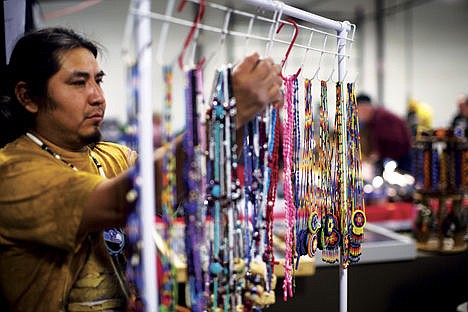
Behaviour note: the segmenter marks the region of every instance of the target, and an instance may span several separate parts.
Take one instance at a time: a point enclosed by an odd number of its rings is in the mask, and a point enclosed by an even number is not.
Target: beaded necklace
[[[303,193],[303,205],[305,209],[303,220],[307,220],[307,224],[303,224],[302,227],[308,229],[307,239],[304,239],[305,249],[309,257],[313,258],[316,254],[318,246],[318,233],[320,225],[317,203],[317,191],[315,174],[318,170],[318,165],[315,159],[315,146],[314,119],[312,99],[312,80],[308,79],[305,79],[304,84],[305,115],[304,128],[304,141],[303,158],[304,164]]]
[[[424,165],[423,169],[424,179],[424,191],[429,192],[431,188],[431,175],[430,171],[431,167],[430,166],[431,162],[431,158],[432,152],[431,154],[432,148],[432,143],[427,143],[428,148],[424,150]],[[451,184],[450,186],[452,187],[454,183],[453,184],[454,179],[450,179]],[[453,158],[453,154],[449,152],[449,158]],[[452,170],[448,172],[451,173],[450,177],[453,177],[453,170]],[[453,159],[450,160],[453,161]]]
[[[447,167],[446,154],[444,150],[443,149],[440,155],[440,191],[445,192],[447,188]],[[413,163],[417,163],[416,164],[412,166],[417,166],[418,160],[417,155],[421,153],[418,153],[416,148],[413,148],[413,155],[415,155],[413,158]],[[418,189],[420,188],[420,184],[416,184],[416,188]],[[417,174],[414,174],[415,178],[417,178]],[[466,171],[465,173],[464,171],[464,177],[465,175]]]
[[[162,167],[162,185],[161,198],[163,229],[163,237],[168,246],[173,246],[174,241],[173,224],[173,218],[175,202],[174,194],[176,194],[175,159],[175,144],[171,144],[173,138],[172,134],[171,123],[172,97],[172,66],[165,66],[163,70],[166,94],[165,95],[165,104],[163,110],[163,130],[162,140],[163,146],[171,143],[170,147],[164,155]],[[162,270],[158,273],[162,282],[160,293],[160,309],[174,310],[177,303],[177,296],[176,269],[173,257],[172,248],[166,248],[167,252],[159,254],[162,266]]]
[[[294,117],[293,134],[294,139],[293,158],[293,178],[294,202],[296,209],[296,217],[295,241],[296,257],[297,257],[295,269],[297,270],[298,268],[300,257],[307,254],[307,231],[304,226],[305,221],[306,208],[304,204],[305,192],[303,189],[305,185],[303,176],[305,171],[304,168],[304,164],[305,156],[304,158],[305,145],[303,145],[301,150],[301,126],[299,109],[298,92],[298,81],[296,78],[293,85],[294,87],[294,97],[293,113]]]
[[[299,265],[300,257],[308,254],[308,238],[307,222],[309,214],[309,209],[306,197],[308,196],[308,188],[312,186],[307,181],[310,172],[307,167],[309,163],[308,157],[313,150],[310,148],[310,144],[307,140],[314,136],[310,131],[311,120],[310,109],[310,88],[307,82],[304,83],[304,89],[305,115],[303,133],[304,131],[304,141],[301,143],[301,117],[298,98],[298,80],[295,78],[294,85],[294,147],[293,178],[296,215],[295,249],[297,258],[295,268],[297,270]]]
[[[278,110],[274,108],[269,112],[267,112],[269,122],[267,130],[268,134],[268,147],[265,156],[264,192],[263,199],[264,203],[261,205],[265,207],[265,237],[261,240],[265,242],[265,246],[263,256],[263,260],[266,264],[267,270],[267,282],[266,287],[267,291],[271,291],[271,286],[275,260],[274,261],[273,244],[273,213],[276,197],[278,178],[278,173],[279,165],[278,160],[279,138],[281,129],[280,120],[278,117]]]
[[[229,308],[229,303],[238,310],[243,309],[242,296],[242,286],[244,282],[244,273],[243,262],[241,256],[241,250],[240,246],[236,245],[235,233],[239,233],[239,204],[241,196],[240,180],[237,173],[238,163],[238,158],[237,153],[238,151],[235,121],[237,113],[237,103],[233,94],[231,76],[231,67],[230,65],[225,68],[224,86],[224,106],[227,112],[226,135],[226,157],[227,155],[226,168],[227,196],[229,202],[227,211],[228,223],[227,243],[229,252],[228,257],[228,282],[229,286],[226,294],[226,298],[231,296],[230,300],[225,299],[225,310]]]
[[[255,175],[254,175],[258,154],[256,153],[254,140],[258,127],[258,119],[253,119],[244,125],[243,157],[244,163],[244,216],[246,225],[248,225],[248,221],[255,212],[251,212],[257,210],[257,202],[256,198],[257,182],[254,183]],[[247,263],[249,266],[252,256],[253,234],[255,230],[254,226],[245,226],[244,229],[244,247]],[[252,223],[255,223],[256,219],[252,218]]]
[[[341,183],[340,189],[341,201],[339,207],[338,214],[340,219],[341,241],[341,264],[343,268],[347,268],[350,262],[349,252],[350,232],[350,221],[354,206],[353,201],[353,195],[355,191],[355,172],[354,167],[356,162],[355,151],[354,152],[355,146],[353,139],[354,135],[352,113],[348,92],[343,89],[343,82],[339,82],[336,84],[337,94],[337,101],[340,100],[340,107],[342,114],[342,129],[340,139],[341,151],[340,158],[341,169],[340,167]],[[348,99],[347,103],[344,99]],[[343,118],[346,122],[344,124]]]
[[[190,301],[194,311],[201,311],[204,304],[204,294],[203,279],[201,267],[201,256],[203,236],[203,226],[200,214],[200,208],[203,204],[201,189],[202,181],[200,166],[200,160],[201,148],[199,139],[200,137],[198,122],[199,118],[197,106],[197,92],[201,89],[196,86],[200,81],[197,76],[201,74],[200,70],[193,69],[186,72],[186,87],[185,92],[186,114],[186,130],[183,142],[183,146],[186,153],[186,160],[184,163],[183,177],[186,189],[188,193],[187,200],[183,203],[185,224],[185,251],[187,263],[187,270],[188,282],[190,286]]]
[[[294,81],[297,77],[293,76],[287,77],[284,81],[286,101],[285,106],[285,113],[283,127],[283,148],[284,170],[284,190],[285,212],[285,228],[286,226],[285,241],[286,244],[285,249],[284,276],[283,289],[283,297],[286,302],[288,297],[293,297],[292,277],[293,263],[294,238],[294,228],[296,212],[294,204],[292,180],[292,161],[294,144],[293,139],[293,129],[294,117],[293,113]]]
[[[212,218],[213,230],[213,239],[211,248],[211,253],[209,269],[210,275],[210,284],[212,284],[212,304],[213,312],[218,306],[218,300],[219,284],[224,272],[223,261],[220,252],[222,242],[223,242],[221,218],[221,203],[223,191],[225,190],[222,178],[223,171],[221,167],[223,164],[221,160],[222,156],[222,140],[225,117],[225,113],[222,105],[223,79],[222,72],[218,72],[216,80],[217,80],[215,92],[218,94],[211,100],[210,123],[209,131],[212,138],[210,141],[210,180],[208,186],[208,200]]]
[[[128,258],[126,270],[127,283],[131,292],[126,309],[133,311],[143,311],[144,307],[143,300],[140,296],[144,288],[142,244],[142,230],[141,221],[139,216],[142,208],[138,201],[135,206],[135,210],[131,211],[127,219],[126,231],[128,238],[128,246],[127,250]],[[127,103],[127,124],[124,139],[125,145],[134,150],[139,150],[138,129],[138,116],[139,90],[137,86],[139,79],[139,68],[138,63],[134,63],[128,69],[127,77],[128,81],[130,99]],[[135,167],[130,171],[129,179],[133,184],[136,196],[140,193],[140,186],[138,182],[139,178],[140,168],[139,162],[137,160]]]
[[[111,257],[111,262],[114,267],[115,272],[121,286],[127,298],[129,297],[129,292],[120,269],[120,257],[125,245],[125,236],[122,229],[118,228],[107,228],[103,233],[104,243],[108,252]],[[29,132],[26,132],[26,136],[56,159],[59,160],[75,171],[79,171],[79,169],[71,163],[66,160],[52,150],[41,140],[36,136]],[[96,167],[101,177],[106,178],[106,176],[102,166],[92,151],[88,147],[88,153]]]
[[[416,189],[422,189],[424,184],[424,176],[423,172],[424,164],[424,155],[423,151],[424,147],[424,144],[420,142],[416,142],[413,151],[413,158],[412,173],[415,178],[415,185]],[[445,182],[445,187],[447,187],[447,179],[448,175],[447,166],[445,166],[447,159],[447,154],[445,149],[443,153],[444,164],[442,168],[442,176]]]
[[[326,81],[321,81],[321,93],[320,112],[321,116],[320,123],[320,167],[322,200],[321,203],[321,218],[322,224],[320,234],[320,246],[322,250],[322,260],[326,262],[332,263],[336,262],[338,257],[336,249],[339,241],[339,233],[337,230],[337,219],[334,213],[335,209],[336,193],[336,176],[331,172],[336,167],[334,162],[332,167],[332,160],[335,161],[336,156],[335,148],[332,148],[329,135],[328,104],[327,84]],[[337,124],[338,122],[339,114],[335,114],[335,120]],[[335,135],[337,129],[335,124]]]
[[[330,169],[331,175],[331,189],[330,196],[332,203],[327,207],[325,215],[323,218],[324,225],[322,231],[323,240],[322,241],[323,245],[322,256],[322,260],[328,263],[334,263],[338,261],[339,257],[339,247],[341,239],[339,219],[339,211],[342,199],[342,162],[341,158],[343,151],[342,142],[341,138],[342,134],[341,90],[340,85],[337,84],[336,93],[336,101],[334,133],[334,146],[332,149],[332,160],[333,164]]]
[[[235,120],[236,114],[236,102],[232,94],[231,84],[230,65],[221,69],[216,73],[213,94],[207,113],[207,131],[209,142],[207,170],[207,195],[206,200],[210,217],[210,226],[213,230],[210,251],[208,290],[212,295],[209,303],[214,311],[221,308],[227,311],[231,306],[242,310],[242,292],[245,285],[244,277],[245,273],[242,257],[245,252],[242,248],[241,232],[241,222],[238,204],[241,196],[240,184],[237,174],[238,161]]]
[[[59,160],[69,167],[75,171],[80,171],[75,166],[64,159],[58,154],[57,154],[50,149],[47,145],[38,138],[32,134],[28,132],[26,132],[26,136],[39,146],[44,150],[54,157],[54,158]],[[103,171],[102,167],[98,161],[91,152],[88,148],[88,152],[94,163],[95,163],[99,173],[102,177],[105,177],[105,173]]]
[[[343,248],[348,252],[349,262],[354,263],[359,261],[362,250],[361,245],[364,238],[364,227],[366,222],[363,185],[362,169],[361,150],[359,128],[359,123],[357,111],[355,88],[353,83],[347,84],[348,92],[348,118],[349,126],[347,131],[350,136],[349,140],[351,144],[349,150],[349,168],[348,175],[349,177],[348,184],[350,191],[348,195],[350,199],[349,209],[351,212],[351,218],[350,223],[347,227],[350,233],[346,241],[349,245],[343,244]]]
[[[330,177],[331,173],[331,149],[329,135],[329,121],[328,112],[327,89],[327,85],[325,81],[321,81],[320,115],[319,147],[318,151],[319,159],[319,175],[320,179],[319,190],[320,206],[319,215],[321,223],[319,234],[319,248],[323,250],[324,246],[323,237],[323,230],[326,213],[331,202],[331,181]]]
[[[257,258],[264,253],[265,223],[266,207],[263,203],[263,199],[265,186],[264,182],[264,164],[266,148],[266,136],[265,123],[259,114],[255,119],[248,122],[244,127],[244,184],[245,204],[244,215],[250,218],[252,226],[246,233],[246,245],[247,266],[253,258]]]

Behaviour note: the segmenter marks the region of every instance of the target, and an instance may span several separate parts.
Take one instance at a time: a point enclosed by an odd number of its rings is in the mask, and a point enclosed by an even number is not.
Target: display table
[[[464,302],[468,301],[468,251],[446,255],[435,253],[416,252],[416,243],[411,237],[394,232],[369,222],[366,226],[365,239],[363,246],[363,254],[360,262],[348,267],[348,311],[352,312],[399,311],[455,311],[455,307]],[[337,264],[331,265],[322,262],[319,255],[313,260],[302,257],[300,261],[300,269],[296,272],[294,297],[283,302],[282,277],[282,264],[278,265],[274,268],[279,279],[276,289],[276,303],[264,311],[325,311],[330,312],[339,311],[339,276]],[[185,278],[184,265],[181,261],[178,265],[178,279],[181,283],[181,295],[185,290],[183,282]],[[278,260],[281,253],[280,242],[275,253]]]
[[[348,312],[403,311],[455,311],[458,305],[468,300],[468,251],[446,255],[438,253],[430,253],[417,251],[415,241],[411,237],[393,232],[374,224],[367,224],[366,228],[362,259],[359,263],[352,265],[348,268]],[[323,311],[332,312],[339,311],[339,274],[338,266],[324,263],[317,257],[315,262],[316,266],[315,275],[308,277],[296,277],[295,281],[296,287],[294,297],[286,302],[282,300],[282,288],[277,286],[276,293],[277,303],[264,311]],[[278,285],[282,285],[281,278]]]
[[[413,228],[414,221],[416,217],[417,211],[416,205],[411,202],[385,202],[387,203],[367,205],[366,208],[366,213],[367,221],[395,231],[410,230]]]

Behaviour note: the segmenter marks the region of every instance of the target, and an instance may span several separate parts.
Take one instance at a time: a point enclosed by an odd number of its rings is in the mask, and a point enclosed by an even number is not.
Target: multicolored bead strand
[[[308,234],[305,219],[306,209],[303,204],[305,195],[303,188],[305,185],[303,178],[304,178],[303,151],[305,147],[301,142],[301,117],[298,96],[299,87],[297,77],[293,83],[294,90],[293,113],[294,117],[293,130],[293,140],[294,144],[293,149],[292,180],[294,196],[294,204],[296,208],[295,248],[296,254],[296,258],[295,269],[298,269],[300,257],[307,254],[307,244]]]
[[[328,112],[328,100],[327,85],[326,81],[321,81],[320,108],[319,106],[320,115],[318,156],[319,162],[319,176],[320,180],[319,187],[319,219],[321,223],[319,234],[319,249],[323,250],[325,246],[324,236],[325,218],[328,212],[331,208],[332,197],[331,178],[331,169],[332,171],[331,160],[332,150],[329,133],[330,130]]]
[[[304,124],[304,135],[303,154],[302,158],[303,164],[303,172],[302,201],[301,205],[305,208],[302,217],[303,219],[301,228],[307,230],[307,239],[305,240],[307,255],[311,258],[315,257],[318,247],[318,233],[320,225],[317,202],[317,182],[315,178],[315,172],[318,172],[318,167],[315,158],[315,142],[314,119],[312,99],[312,80],[308,79],[304,79],[304,86],[305,117]]]
[[[349,263],[355,263],[359,261],[362,250],[361,245],[364,239],[364,228],[366,221],[362,169],[362,164],[358,113],[358,108],[356,104],[356,96],[353,82],[347,85],[348,91],[348,108],[350,112],[348,115],[348,120],[350,124],[348,131],[350,135],[349,140],[351,143],[349,150],[349,177],[348,186],[351,192],[347,195],[351,199],[349,209],[351,212],[351,218],[349,226],[351,235],[349,236],[347,244],[343,244],[343,248],[349,248]]]
[[[164,155],[162,169],[162,183],[161,200],[163,227],[163,238],[167,245],[171,247],[174,237],[172,231],[174,223],[174,212],[176,188],[175,157],[175,144],[171,144],[173,140],[171,123],[172,109],[172,95],[173,75],[171,66],[165,66],[163,70],[165,86],[165,104],[163,110],[163,128],[162,143],[164,147],[171,143],[170,147]],[[159,272],[160,278],[162,282],[160,293],[160,310],[165,311],[169,311],[174,310],[177,303],[177,294],[178,286],[176,280],[176,269],[174,265],[173,253],[171,248],[167,248],[167,253],[161,253],[160,258],[162,265],[162,272]]]
[[[140,295],[143,290],[143,281],[142,254],[141,250],[142,242],[142,235],[138,209],[142,209],[137,201],[137,209],[130,214],[127,221],[126,230],[128,238],[129,246],[127,250],[128,256],[126,271],[127,282],[130,292],[127,307],[128,310],[137,312],[144,311],[144,304]],[[130,100],[127,104],[127,114],[128,118],[125,139],[124,137],[125,144],[134,150],[138,150],[138,126],[137,109],[139,101],[139,93],[136,83],[139,79],[138,63],[136,63],[128,68],[128,85],[131,86],[130,91]],[[138,177],[140,170],[138,161],[132,174],[131,178],[135,186],[136,193],[139,194],[140,190],[138,182]]]
[[[328,263],[336,263],[339,259],[339,248],[341,241],[341,216],[340,211],[343,197],[342,192],[343,177],[342,172],[343,165],[342,158],[343,151],[342,140],[342,136],[343,132],[342,127],[342,116],[341,85],[337,82],[336,89],[335,124],[334,127],[334,146],[332,149],[332,158],[333,164],[331,168],[332,177],[331,178],[331,183],[332,187],[331,194],[332,203],[328,208],[324,217],[324,225],[322,231],[323,239],[322,260]]]

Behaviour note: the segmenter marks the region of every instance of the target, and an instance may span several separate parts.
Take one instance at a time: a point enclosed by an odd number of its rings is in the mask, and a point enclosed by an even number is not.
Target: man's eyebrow
[[[88,79],[90,76],[91,75],[87,72],[83,71],[76,71],[71,74],[72,77],[80,77]],[[106,75],[104,71],[100,70],[95,76],[96,77],[102,77]]]

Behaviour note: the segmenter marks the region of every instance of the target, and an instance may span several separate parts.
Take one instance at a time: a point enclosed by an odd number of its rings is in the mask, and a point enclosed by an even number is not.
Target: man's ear
[[[15,95],[18,100],[23,107],[28,111],[32,113],[37,113],[38,111],[38,106],[36,102],[31,98],[27,85],[27,83],[23,81],[20,81],[16,84],[15,89]]]

